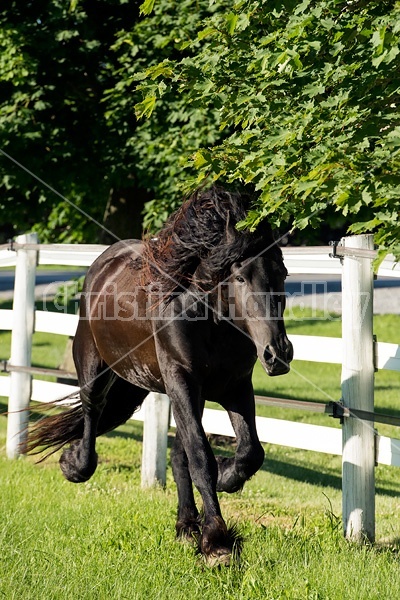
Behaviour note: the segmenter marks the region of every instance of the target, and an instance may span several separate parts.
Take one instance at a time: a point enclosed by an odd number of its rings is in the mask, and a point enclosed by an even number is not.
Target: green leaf
[[[320,84],[309,84],[304,87],[304,94],[312,98],[325,92],[325,86],[324,86]]]
[[[143,117],[149,118],[153,112],[156,104],[156,96],[148,96],[141,102],[135,105],[135,112],[137,119],[141,119]]]
[[[369,221],[357,223],[350,225],[349,230],[349,232],[356,234],[361,233],[368,231],[371,231],[382,223],[382,220],[378,218],[375,218]]]
[[[167,60],[154,66],[149,68],[146,72],[146,76],[154,80],[159,77],[169,78],[173,76],[173,70],[171,66],[171,62]]]
[[[244,13],[240,13],[238,16],[238,21],[236,27],[237,30],[243,31],[248,27],[250,23],[250,19],[248,14]]]
[[[380,64],[386,61],[387,55],[387,51],[385,50],[384,52],[373,58],[371,62],[374,67],[379,67]]]
[[[343,191],[341,191],[335,200],[335,204],[339,206],[342,206],[347,205],[347,200],[349,199],[350,195],[349,191],[345,190]]]
[[[208,163],[207,159],[205,158],[201,152],[202,151],[195,152],[193,162],[196,169],[199,169],[203,166]]]
[[[214,28],[216,27],[209,26],[202,30],[197,33],[197,36],[198,40],[202,40],[211,35],[215,35],[217,32],[218,31]]]
[[[238,15],[232,12],[228,14],[226,18],[227,22],[229,35],[232,36],[235,30],[238,19]]]
[[[397,46],[393,46],[386,55],[385,58],[385,62],[386,64],[390,64],[398,55],[400,51],[399,47]]]
[[[308,8],[311,2],[311,0],[303,0],[296,8],[294,11],[294,14],[299,14],[305,12]]]
[[[395,129],[389,132],[386,139],[387,143],[390,148],[395,148],[400,147],[400,126],[397,126]]]
[[[144,0],[144,1],[140,6],[140,14],[143,15],[150,15],[152,12],[154,8],[155,2],[155,0]]]
[[[70,0],[69,12],[72,13],[76,10],[79,0]]]
[[[362,192],[362,199],[365,204],[368,205],[373,201],[373,198],[369,190],[365,189]]]
[[[311,190],[318,186],[318,182],[316,181],[299,181],[296,187],[298,192],[302,192],[304,191]]]
[[[306,217],[295,221],[295,227],[301,230],[305,229],[310,223],[310,217]]]
[[[385,40],[386,30],[386,26],[382,26],[377,30],[376,30],[372,36],[371,41],[373,47],[374,47],[375,51],[375,55],[379,55],[383,52]]]

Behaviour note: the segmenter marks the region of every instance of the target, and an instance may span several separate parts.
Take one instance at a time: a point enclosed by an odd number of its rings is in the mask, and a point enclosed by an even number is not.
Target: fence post
[[[34,328],[35,293],[35,279],[38,250],[22,249],[17,249],[13,305],[13,316],[10,364],[16,366],[31,366],[32,335]],[[32,378],[29,373],[16,372],[10,371],[10,392],[8,408],[7,436],[6,449],[8,458],[17,458],[21,453],[21,446],[26,438],[29,415],[28,411],[31,392],[31,384]],[[30,233],[16,237],[16,244],[38,244],[38,238],[36,233]]]
[[[342,395],[343,405],[350,408],[374,412],[373,308],[373,275],[371,259],[345,256],[343,260],[342,289],[342,329],[343,351],[342,376]],[[375,434],[373,424],[353,417],[344,418],[343,428],[342,481],[343,524],[345,537],[351,540],[361,542],[367,540],[373,542],[375,535]],[[343,238],[342,243],[346,248],[373,249],[373,236],[368,234]]]
[[[167,441],[170,416],[170,402],[168,396],[158,393],[150,393],[147,397],[144,403],[145,415],[143,433],[142,466],[141,475],[141,484],[143,488],[150,487],[159,484],[166,485],[166,471]]]

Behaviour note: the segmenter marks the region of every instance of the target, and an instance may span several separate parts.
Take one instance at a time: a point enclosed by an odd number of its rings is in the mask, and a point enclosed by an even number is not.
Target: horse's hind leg
[[[109,386],[112,375],[109,373],[99,373],[96,377],[95,382],[91,383],[80,394],[82,404],[83,420],[84,421],[82,438],[71,443],[70,447],[64,450],[60,459],[60,467],[65,477],[70,481],[76,483],[80,483],[86,481],[92,476],[96,469],[98,460],[95,448],[97,431],[97,425],[106,401],[105,389]]]
[[[83,418],[83,437],[72,442],[69,448],[64,451],[60,459],[60,467],[65,477],[70,481],[77,483],[86,481],[92,476],[97,466],[97,455],[95,449],[97,426],[104,406],[106,402],[106,395],[116,376],[102,361],[96,347],[87,321],[80,321],[74,341],[73,351],[75,364],[77,369]]]

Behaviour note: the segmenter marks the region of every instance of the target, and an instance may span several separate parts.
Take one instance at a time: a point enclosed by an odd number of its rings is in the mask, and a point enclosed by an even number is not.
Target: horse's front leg
[[[252,384],[250,378],[238,385],[221,400],[222,406],[227,410],[236,436],[237,446],[235,457],[217,457],[218,469],[217,491],[235,492],[242,488],[245,482],[259,470],[263,463],[264,457],[264,451],[259,441],[256,429],[255,418],[255,404]]]
[[[177,486],[178,498],[178,513],[176,525],[176,533],[179,540],[192,542],[197,542],[200,536],[200,519],[198,510],[194,498],[192,482],[189,471],[188,461],[186,453],[184,449],[179,430],[177,430],[173,447],[171,453],[171,459],[174,478]]]
[[[222,517],[216,491],[216,487],[218,475],[218,466],[201,424],[201,402],[199,389],[187,374],[175,372],[168,377],[170,383],[166,390],[171,400],[173,411],[183,448],[187,457],[190,476],[192,481],[201,495],[203,502],[203,510],[202,529],[198,544],[199,550],[209,565],[224,564],[229,564],[236,540],[235,536],[229,531]]]

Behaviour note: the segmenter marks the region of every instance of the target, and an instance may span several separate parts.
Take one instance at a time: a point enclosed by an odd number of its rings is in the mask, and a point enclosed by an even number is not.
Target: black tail
[[[82,438],[83,434],[84,422],[81,402],[78,402],[68,409],[58,414],[41,418],[29,428],[27,438],[22,451],[31,454],[40,454],[49,450],[40,460],[40,462],[70,442]],[[107,396],[107,401],[100,418],[97,429],[97,436],[107,433],[127,421],[140,406],[148,392],[134,386],[123,380],[119,380],[118,385],[112,387]],[[44,404],[45,409],[54,409],[55,403]]]
[[[38,454],[50,449],[52,450],[40,460],[43,460],[61,448],[69,442],[82,437],[83,433],[83,416],[81,404],[80,402],[66,410],[58,414],[40,418],[38,421],[29,428],[26,441],[22,449],[23,453]],[[54,409],[55,403],[50,403],[45,406],[45,410]]]

